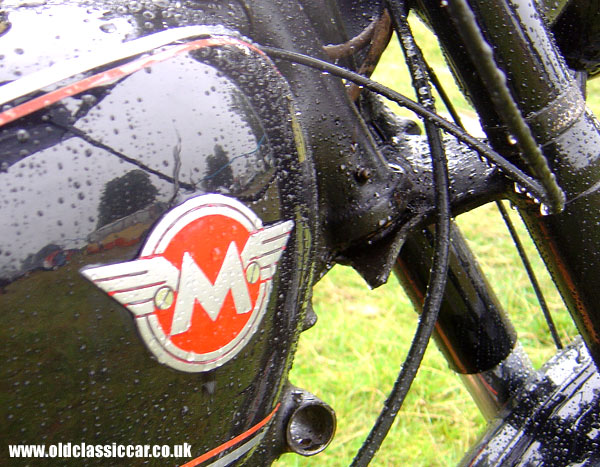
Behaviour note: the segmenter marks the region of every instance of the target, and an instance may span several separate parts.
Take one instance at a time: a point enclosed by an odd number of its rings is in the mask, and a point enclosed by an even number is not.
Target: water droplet
[[[100,28],[101,31],[107,33],[112,33],[116,31],[117,30],[116,26],[112,23],[108,23],[101,25]]]
[[[24,129],[21,129],[17,131],[17,140],[22,143],[23,143],[29,140],[30,136],[29,132],[28,131]]]
[[[135,1],[130,1],[127,6],[130,12],[131,12],[135,13],[141,11],[143,8],[143,6],[141,2]]]
[[[515,182],[514,185],[514,191],[519,194],[523,194],[526,193],[527,190],[519,184]]]

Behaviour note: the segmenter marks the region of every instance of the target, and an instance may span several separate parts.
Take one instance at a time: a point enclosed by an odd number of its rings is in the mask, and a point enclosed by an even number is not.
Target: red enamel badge
[[[225,196],[212,194],[191,198],[165,215],[151,232],[137,260],[103,266],[85,268],[80,273],[132,312],[141,335],[150,350],[163,363],[179,370],[190,372],[208,371],[225,363],[242,349],[256,330],[263,317],[270,294],[272,278],[293,227],[293,221],[286,221],[263,227],[261,220],[248,208],[237,200]]]

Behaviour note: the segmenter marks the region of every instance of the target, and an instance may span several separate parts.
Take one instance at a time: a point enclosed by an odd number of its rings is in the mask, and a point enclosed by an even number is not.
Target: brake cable
[[[538,281],[530,261],[513,223],[506,209],[500,200],[496,202],[498,209],[508,229],[519,256],[526,270],[529,279],[549,329],[551,335],[557,349],[559,350],[564,348],[560,338],[555,324]]]
[[[432,268],[418,325],[405,360],[394,384],[368,436],[360,448],[351,465],[359,467],[368,465],[386,437],[405,399],[417,373],[437,321],[445,289],[449,259],[450,235],[450,215],[448,166],[439,128],[431,121],[423,118],[425,130],[429,142],[433,172],[433,185],[436,204],[436,227]],[[435,112],[435,108],[426,66],[422,53],[415,41],[409,26],[405,9],[396,2],[387,2],[391,15],[393,25],[400,41],[411,76],[412,82],[420,104],[429,111]]]
[[[465,131],[444,118],[430,111],[420,104],[382,84],[349,70],[319,59],[303,54],[269,46],[259,45],[259,49],[272,58],[276,58],[300,64],[331,74],[364,87],[412,111],[418,115],[434,123],[442,129],[464,143],[500,169],[510,178],[533,197],[547,203],[550,198],[544,188],[538,182],[484,143],[473,137]]]
[[[407,356],[391,391],[372,429],[352,462],[352,466],[364,466],[368,465],[388,433],[417,373],[437,320],[446,282],[448,269],[450,216],[447,164],[439,132],[440,128],[451,134],[497,166],[532,195],[551,206],[553,210],[561,210],[564,196],[552,176],[541,185],[488,146],[467,134],[454,112],[450,112],[459,125],[452,124],[435,113],[429,79],[440,89],[441,85],[434,74],[430,75],[431,69],[427,66],[410,30],[405,12],[396,2],[388,1],[393,23],[401,43],[417,94],[418,103],[395,91],[357,73],[306,55],[262,45],[261,50],[269,56],[305,65],[340,77],[381,95],[414,112],[423,119],[431,150],[436,206],[436,234],[432,269],[421,316]],[[443,92],[439,94],[445,102],[450,101]],[[561,197],[557,198],[556,189]]]

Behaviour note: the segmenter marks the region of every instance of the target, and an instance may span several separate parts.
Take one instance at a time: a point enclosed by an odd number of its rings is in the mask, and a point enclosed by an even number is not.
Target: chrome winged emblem
[[[83,268],[82,275],[124,306],[134,315],[142,336],[152,351],[162,362],[186,371],[204,371],[221,365],[234,356],[245,344],[256,330],[264,314],[270,293],[272,280],[294,225],[293,221],[284,221],[265,227],[254,213],[238,201],[221,195],[204,195],[189,200],[168,213],[152,231],[138,259],[121,263]]]

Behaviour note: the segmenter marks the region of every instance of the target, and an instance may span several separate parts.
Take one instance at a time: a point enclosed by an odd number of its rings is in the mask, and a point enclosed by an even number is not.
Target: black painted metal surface
[[[0,308],[9,325],[1,327],[3,450],[18,443],[159,444],[191,443],[194,458],[255,427],[276,409],[289,366],[296,335],[303,326],[303,306],[312,281],[312,253],[317,211],[310,149],[305,146],[288,86],[272,63],[256,51],[233,42],[155,61],[138,71],[118,75],[118,79],[43,107],[0,127],[1,155],[0,191],[2,200]],[[280,265],[268,308],[259,330],[237,357],[214,371],[190,374],[162,365],[148,352],[129,312],[81,276],[80,269],[86,266],[134,260],[149,231],[162,215],[186,199],[204,193],[219,193],[240,200],[267,224],[293,219],[295,231]],[[25,7],[4,12],[10,24],[0,43],[7,65],[0,72],[6,82],[69,58],[101,56],[108,45],[163,30],[160,20],[141,22],[159,11],[100,3],[83,7],[76,5]],[[271,442],[258,456],[261,462],[276,456],[281,444]],[[78,79],[121,66],[100,62]],[[194,21],[195,11],[179,8],[179,25]],[[163,22],[173,26],[174,19],[162,11]],[[31,40],[32,27],[44,35]],[[87,459],[86,463],[105,463],[106,459]],[[242,19],[233,2],[229,7]]]
[[[0,127],[0,194],[3,200],[0,242],[0,307],[8,325],[1,329],[3,419],[8,422],[0,437],[3,443],[54,443],[63,442],[165,444],[192,443],[194,458],[265,423],[264,438],[257,439],[249,464],[267,464],[285,450],[284,415],[278,404],[292,397],[286,382],[298,333],[314,322],[308,303],[313,278],[342,253],[380,281],[381,263],[366,256],[389,258],[396,228],[426,222],[434,209],[426,151],[419,139],[377,142],[350,100],[340,79],[287,62],[274,65],[256,50],[229,43],[158,61],[87,91],[58,99]],[[279,270],[266,316],[255,336],[240,355],[216,370],[190,375],[159,364],[144,346],[129,312],[82,278],[79,270],[86,265],[128,261],[136,258],[147,235],[162,215],[189,197],[204,193],[218,193],[240,200],[266,223],[292,219],[296,226]],[[335,2],[326,2],[331,21],[319,16],[319,1],[289,2],[260,0],[249,6],[239,1],[173,4],[166,2],[98,2],[4,6],[0,22],[0,80],[8,82],[54,64],[121,47],[123,42],[184,26],[211,25],[201,34],[239,39],[239,33],[265,44],[324,57],[321,45],[349,37],[382,9],[379,2],[342,2],[340,13]],[[597,163],[595,123],[589,117],[577,116],[567,130],[544,141],[573,203],[563,217],[545,218],[532,214],[529,222],[573,298],[575,313],[590,344],[599,319],[577,300],[593,302],[597,271]],[[451,147],[452,196],[458,213],[496,196],[506,188],[505,179],[461,146]],[[481,305],[469,319],[488,336],[485,340],[467,339],[476,352],[469,356],[466,345],[455,365],[477,372],[499,362],[512,347],[513,333],[497,314],[486,316]],[[518,94],[527,112],[534,113],[571,89],[561,63],[544,44],[541,69],[548,65],[556,74],[519,70],[518,76],[533,87]],[[447,25],[438,29],[490,129],[499,125],[498,115],[487,105],[485,87],[472,76],[472,69]],[[80,79],[129,63],[140,54],[108,65],[101,61],[81,72]],[[544,134],[550,116],[567,108],[533,116]],[[511,148],[503,131],[489,133],[501,149]],[[584,230],[584,242],[568,240]],[[234,454],[236,446],[222,450],[227,457]],[[494,334],[499,344],[488,353]],[[385,234],[379,245],[370,241]],[[443,10],[431,9],[431,18]]]

